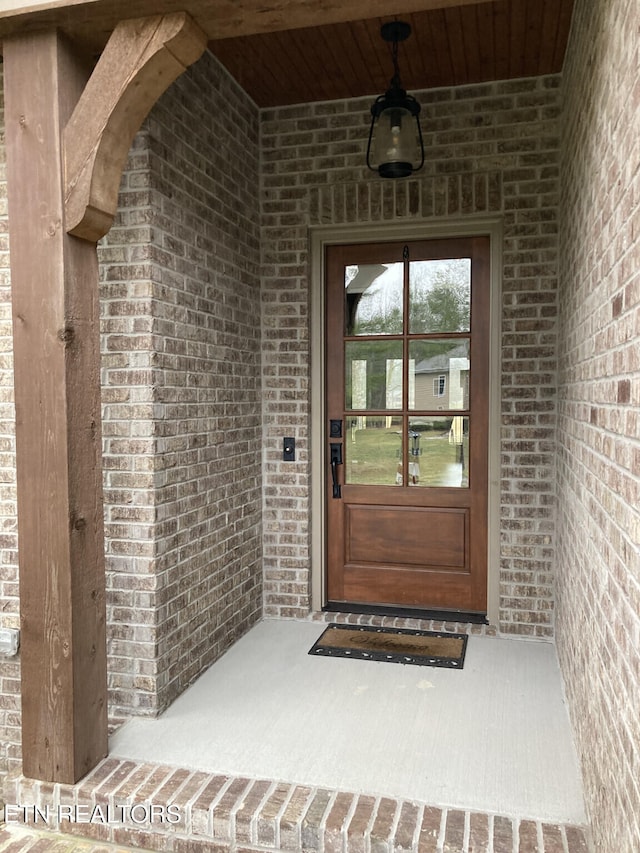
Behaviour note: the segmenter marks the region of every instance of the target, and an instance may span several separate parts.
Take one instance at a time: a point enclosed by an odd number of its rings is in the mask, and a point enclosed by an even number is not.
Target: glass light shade
[[[371,107],[372,119],[367,150],[367,166],[384,178],[406,178],[424,165],[424,148],[419,120],[420,104],[397,85],[392,85],[391,89],[377,99]]]
[[[420,141],[417,126],[417,116],[413,116],[409,110],[399,107],[392,107],[383,110],[375,122],[371,147],[371,160],[382,177],[399,178],[409,176],[414,170],[413,164],[419,162],[421,158]]]

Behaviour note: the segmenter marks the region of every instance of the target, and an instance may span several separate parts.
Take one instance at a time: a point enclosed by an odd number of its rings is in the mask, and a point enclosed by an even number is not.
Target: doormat
[[[339,624],[330,624],[310,650],[308,654],[330,657],[336,657],[428,666],[433,666],[462,669],[464,662],[468,637],[466,634],[454,634],[450,633]]]

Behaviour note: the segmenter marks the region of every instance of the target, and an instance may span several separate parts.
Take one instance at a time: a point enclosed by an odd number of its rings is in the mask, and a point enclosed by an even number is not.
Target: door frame
[[[311,480],[310,508],[311,518],[311,575],[312,609],[319,612],[326,603],[326,502],[325,498],[327,457],[325,383],[325,250],[328,245],[423,240],[487,235],[490,239],[490,315],[488,489],[487,617],[492,626],[499,623],[500,518],[500,439],[501,359],[502,217],[470,216],[434,220],[414,219],[404,222],[359,225],[321,226],[310,228],[310,321],[311,389],[310,454]]]

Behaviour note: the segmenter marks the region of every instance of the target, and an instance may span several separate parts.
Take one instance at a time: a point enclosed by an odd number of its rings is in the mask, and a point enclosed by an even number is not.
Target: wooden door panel
[[[442,570],[467,570],[469,564],[468,541],[468,509],[445,509],[426,507],[400,507],[345,504],[345,565],[360,563],[383,564],[389,566],[416,567],[420,569],[436,567]]]
[[[421,242],[330,246],[326,258],[326,350],[327,464],[330,460],[329,444],[344,464],[327,468],[327,597],[330,604],[373,605],[486,613],[487,565],[489,322],[489,238],[476,237]],[[456,287],[463,289],[458,312],[447,310],[447,296],[453,296]],[[450,263],[462,272],[462,280],[447,274],[444,266]]]
[[[426,599],[430,608],[451,609],[451,601],[457,601],[457,609],[468,610],[475,609],[467,572],[461,574],[432,572],[425,570],[418,571],[394,568],[377,568],[358,566],[345,566],[343,584],[344,601],[368,604],[423,608]]]
[[[392,498],[389,494],[389,489],[377,489],[373,487],[349,485],[344,485],[342,491],[345,502],[354,505],[373,505],[377,506],[391,504],[396,507],[405,506],[410,508],[418,506],[442,508],[446,507],[455,508],[471,506],[472,498],[470,490],[440,488],[436,490],[430,489],[392,489]]]

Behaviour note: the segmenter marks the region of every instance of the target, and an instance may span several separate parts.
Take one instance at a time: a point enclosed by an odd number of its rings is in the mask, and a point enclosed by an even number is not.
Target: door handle
[[[334,499],[341,499],[341,487],[338,480],[338,473],[337,469],[338,465],[342,465],[342,444],[338,443],[330,443],[330,461],[332,476],[333,491],[332,495]]]

